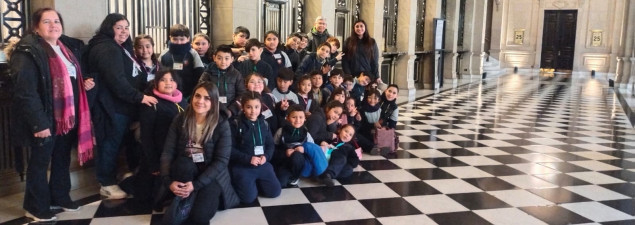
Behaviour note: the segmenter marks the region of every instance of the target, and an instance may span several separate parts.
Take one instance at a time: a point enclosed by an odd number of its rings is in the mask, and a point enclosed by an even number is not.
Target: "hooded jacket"
[[[326,28],[325,31],[321,33],[320,34],[314,26],[311,30],[308,35],[309,42],[307,46],[307,51],[311,52],[315,52],[320,44],[324,43],[331,36]]]

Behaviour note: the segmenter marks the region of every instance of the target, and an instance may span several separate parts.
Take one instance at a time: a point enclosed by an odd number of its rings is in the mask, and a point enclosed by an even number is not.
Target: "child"
[[[312,71],[310,75],[311,79],[312,89],[313,98],[320,107],[322,107],[327,103],[327,99],[328,99],[330,95],[330,91],[327,90],[329,89],[324,88],[323,90],[322,86],[323,82],[323,77],[320,71]]]
[[[327,169],[319,178],[326,186],[334,186],[333,178],[343,178],[351,176],[354,168],[358,166],[360,160],[358,155],[355,150],[354,144],[352,142],[355,134],[355,130],[353,126],[349,124],[347,124],[338,129],[337,138],[328,145],[327,156],[330,151],[330,157]]]
[[[249,74],[256,73],[263,75],[265,77],[272,77],[272,70],[270,65],[265,62],[261,60],[261,55],[263,51],[263,44],[256,39],[249,39],[245,47],[248,53],[248,59],[244,60],[240,62],[235,62],[234,64],[244,77],[248,76]],[[269,81],[265,79],[265,85],[267,85],[267,82],[276,82],[273,80]]]
[[[241,99],[242,111],[243,113],[236,119],[231,124],[233,136],[233,146],[230,161],[231,174],[235,190],[242,203],[247,204],[254,202],[257,197],[259,192],[264,196],[270,198],[274,198],[280,195],[281,187],[272,166],[270,162],[273,156],[274,148],[273,138],[267,123],[261,113],[261,97],[259,93],[255,92],[249,92],[242,95]]]
[[[245,47],[247,41],[250,37],[250,32],[247,28],[242,26],[239,26],[235,28],[232,38],[232,44],[230,45],[232,50],[232,54],[234,58],[238,58],[243,55],[244,55],[248,54],[246,53],[247,49]]]
[[[214,64],[210,65],[201,76],[199,83],[204,82],[210,82],[216,85],[219,91],[219,102],[226,104],[228,109],[232,111],[232,115],[236,115],[240,108],[234,99],[245,92],[245,85],[241,74],[232,66],[233,58],[231,51],[231,47],[227,45],[219,45],[214,54]]]
[[[277,72],[282,68],[291,68],[292,65],[286,53],[279,48],[279,34],[275,31],[269,31],[265,33],[265,49],[262,54],[261,57],[262,60],[270,65],[272,69],[271,77],[266,77],[269,81],[267,86],[271,91],[276,85],[276,79],[279,73]]]
[[[201,33],[197,33],[194,37],[192,43],[192,47],[195,49],[199,56],[206,69],[209,66],[212,61],[212,57],[213,51],[212,53],[210,45],[211,43],[211,39],[205,34]]]
[[[339,47],[340,49],[340,44],[339,40],[335,37],[331,36],[333,37],[329,37],[326,41],[331,46],[330,53],[330,57],[328,60],[329,65],[332,67],[333,67],[338,63],[336,62],[341,61],[344,54],[343,52],[338,52]]]
[[[381,110],[379,102],[381,93],[377,90],[372,90],[368,92],[364,102],[362,103],[362,107],[361,116],[362,118],[359,131],[361,136],[365,139],[370,141],[374,140],[373,132],[372,131],[377,128],[381,127],[379,121],[381,117]],[[375,144],[365,143],[360,143],[363,150],[372,154],[373,155],[379,155],[379,150],[373,147]]]
[[[395,129],[397,123],[399,110],[396,102],[399,90],[398,86],[395,84],[390,84],[384,92],[381,97],[381,102],[380,106],[381,112],[381,116],[379,120],[379,124],[381,125],[381,128],[391,129]]]
[[[371,81],[372,80],[370,76],[369,76],[367,72],[361,72],[359,76],[358,77],[354,79],[354,84],[352,89],[350,93],[351,97],[355,98],[358,103],[360,103],[364,98],[365,89]]]
[[[298,87],[297,88],[298,92],[297,94],[299,102],[298,104],[302,106],[305,110],[305,113],[307,117],[309,117],[313,111],[318,110],[320,108],[316,102],[314,102],[311,90],[312,88],[311,79],[310,81],[310,76],[306,75],[301,77],[300,78],[297,83]]]
[[[288,114],[286,118],[286,123],[278,130],[274,136],[274,141],[276,148],[272,162],[276,169],[278,178],[281,186],[292,186],[297,185],[300,176],[306,177],[319,175],[323,173],[327,166],[326,158],[321,148],[315,144],[308,130],[304,125],[305,119],[304,109],[298,105],[293,105],[288,108]]]
[[[148,87],[148,85],[155,77],[155,75],[159,69],[158,63],[158,59],[154,53],[154,42],[152,37],[144,34],[140,34],[135,37],[133,47],[134,47],[135,55],[139,63],[142,67],[145,73],[142,73],[142,75],[146,75],[146,80],[140,79],[138,80],[139,82],[138,90],[145,92]]]
[[[301,37],[301,39],[298,46],[297,51],[300,57],[300,60],[302,60],[308,55],[307,46],[309,41],[306,33],[299,33]]]
[[[339,124],[339,120],[344,108],[342,103],[335,101],[330,101],[325,108],[323,112],[319,110],[315,112],[307,119],[307,123],[306,125],[309,132],[314,139],[316,143],[320,143],[321,146],[328,145],[332,140],[336,138],[335,133]]]
[[[335,88],[341,87],[343,88],[344,86],[342,85],[343,81],[343,71],[340,69],[333,69],[330,74],[329,78],[329,83],[325,85],[325,88],[332,92]]]
[[[261,75],[255,72],[248,75],[245,80],[246,84],[247,91],[252,92],[258,92],[261,96],[261,101],[262,105],[261,110],[261,114],[263,115],[269,126],[271,133],[275,133],[279,126],[279,121],[283,121],[285,118],[279,118],[275,109],[276,101],[275,97],[270,92],[266,86],[264,80],[266,79]]]
[[[277,86],[271,93],[276,97],[276,103],[280,103],[282,102],[286,105],[291,104],[298,104],[299,101],[296,94],[292,92],[289,88],[293,82],[293,78],[294,74],[291,70],[286,68],[280,69],[276,80]],[[285,103],[283,102],[291,101],[293,103]],[[284,111],[288,107],[285,107]]]
[[[300,56],[296,50],[299,43],[301,39],[301,35],[298,33],[292,33],[292,34],[288,36],[287,41],[284,47],[284,51],[288,56],[291,62],[292,66],[292,70],[295,71],[300,63],[303,59],[304,58],[300,58]]]
[[[313,71],[320,71],[324,79],[330,70],[330,66],[329,66],[327,61],[330,55],[331,46],[326,42],[319,45],[317,51],[306,56],[301,62],[296,71],[296,76],[300,76],[304,75]]]
[[[350,97],[351,97],[351,93],[353,89],[354,85],[354,79],[351,75],[347,74],[345,75],[343,75],[343,82],[342,86],[344,86],[346,90],[347,94],[347,98]]]
[[[164,67],[173,69],[178,76],[181,77],[182,81],[181,91],[186,99],[192,94],[193,88],[197,83],[201,75],[205,68],[197,52],[192,47],[190,43],[190,32],[189,28],[181,24],[175,24],[170,28],[169,35],[170,40],[168,43],[168,48],[163,52],[159,58],[160,63]]]

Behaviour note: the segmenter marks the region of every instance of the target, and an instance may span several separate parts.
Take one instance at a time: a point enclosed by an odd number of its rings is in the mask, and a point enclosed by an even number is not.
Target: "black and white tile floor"
[[[481,83],[466,85],[402,105],[397,131],[400,135],[400,150],[395,155],[379,156],[364,155],[363,160],[352,177],[338,180],[335,187],[326,188],[311,180],[302,180],[298,188],[283,189],[281,196],[274,199],[261,198],[254,204],[220,212],[212,219],[211,224],[437,224],[517,224],[521,225],[548,224],[635,224],[635,132],[606,83],[595,79],[563,77],[544,77],[536,75],[507,75]],[[58,224],[127,224],[160,224],[161,214],[155,213],[147,206],[137,205],[131,200],[100,200],[97,195],[80,201],[85,204],[80,212],[60,213]],[[5,224],[22,224],[29,221],[21,217]]]

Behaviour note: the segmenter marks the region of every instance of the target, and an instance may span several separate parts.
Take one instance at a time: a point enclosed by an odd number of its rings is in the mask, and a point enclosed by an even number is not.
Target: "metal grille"
[[[466,1],[466,0],[460,0],[459,14],[458,29],[458,39],[457,37],[458,43],[458,48],[461,49],[463,48],[464,34],[465,13]]]
[[[2,13],[1,19],[2,25],[0,28],[2,40],[2,44],[7,43],[10,39],[15,38],[19,38],[23,37],[26,32],[26,29],[29,5],[29,0],[5,0],[1,2],[0,9]]]
[[[389,52],[396,50],[396,42],[397,26],[398,0],[386,0],[384,3],[384,24],[382,36],[384,37],[385,41],[385,51]]]
[[[264,27],[264,32],[266,32],[272,30],[276,31],[281,32],[282,20],[282,4],[276,3],[264,2],[264,21],[263,19]],[[281,36],[284,34],[280,34]]]
[[[335,20],[335,32],[334,36],[338,38],[341,42],[347,38],[350,34],[350,30],[352,26],[351,15],[350,17],[350,12],[352,8],[351,0],[338,0],[335,12],[336,17]]]
[[[304,1],[302,0],[298,0],[296,4],[295,3],[295,8],[294,12],[295,14],[293,18],[295,18],[296,27],[295,32],[304,32],[305,18],[304,20],[305,14],[305,8]]]
[[[417,4],[417,8],[416,27],[416,40],[415,47],[416,45],[416,50],[421,51],[423,51],[424,47],[424,39],[425,17],[425,11],[426,1],[424,0],[420,0]]]

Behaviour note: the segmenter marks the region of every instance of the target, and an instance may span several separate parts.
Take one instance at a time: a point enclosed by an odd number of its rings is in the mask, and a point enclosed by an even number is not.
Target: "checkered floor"
[[[311,180],[302,180],[298,188],[283,189],[281,196],[274,199],[261,198],[254,204],[220,212],[212,219],[211,224],[433,224],[518,224],[522,225],[543,224],[635,224],[635,130],[631,127],[613,93],[604,82],[592,79],[563,77],[542,77],[535,75],[508,75],[480,83],[466,85],[412,102],[401,106],[398,128],[401,149],[395,155],[379,156],[364,155],[363,160],[352,177],[338,180],[335,187],[326,188]],[[132,201],[100,200],[98,196],[81,200],[85,205],[80,212],[59,214],[58,224],[160,224],[161,214],[155,213],[147,206],[137,205]],[[27,222],[22,217],[7,224],[21,224]]]

